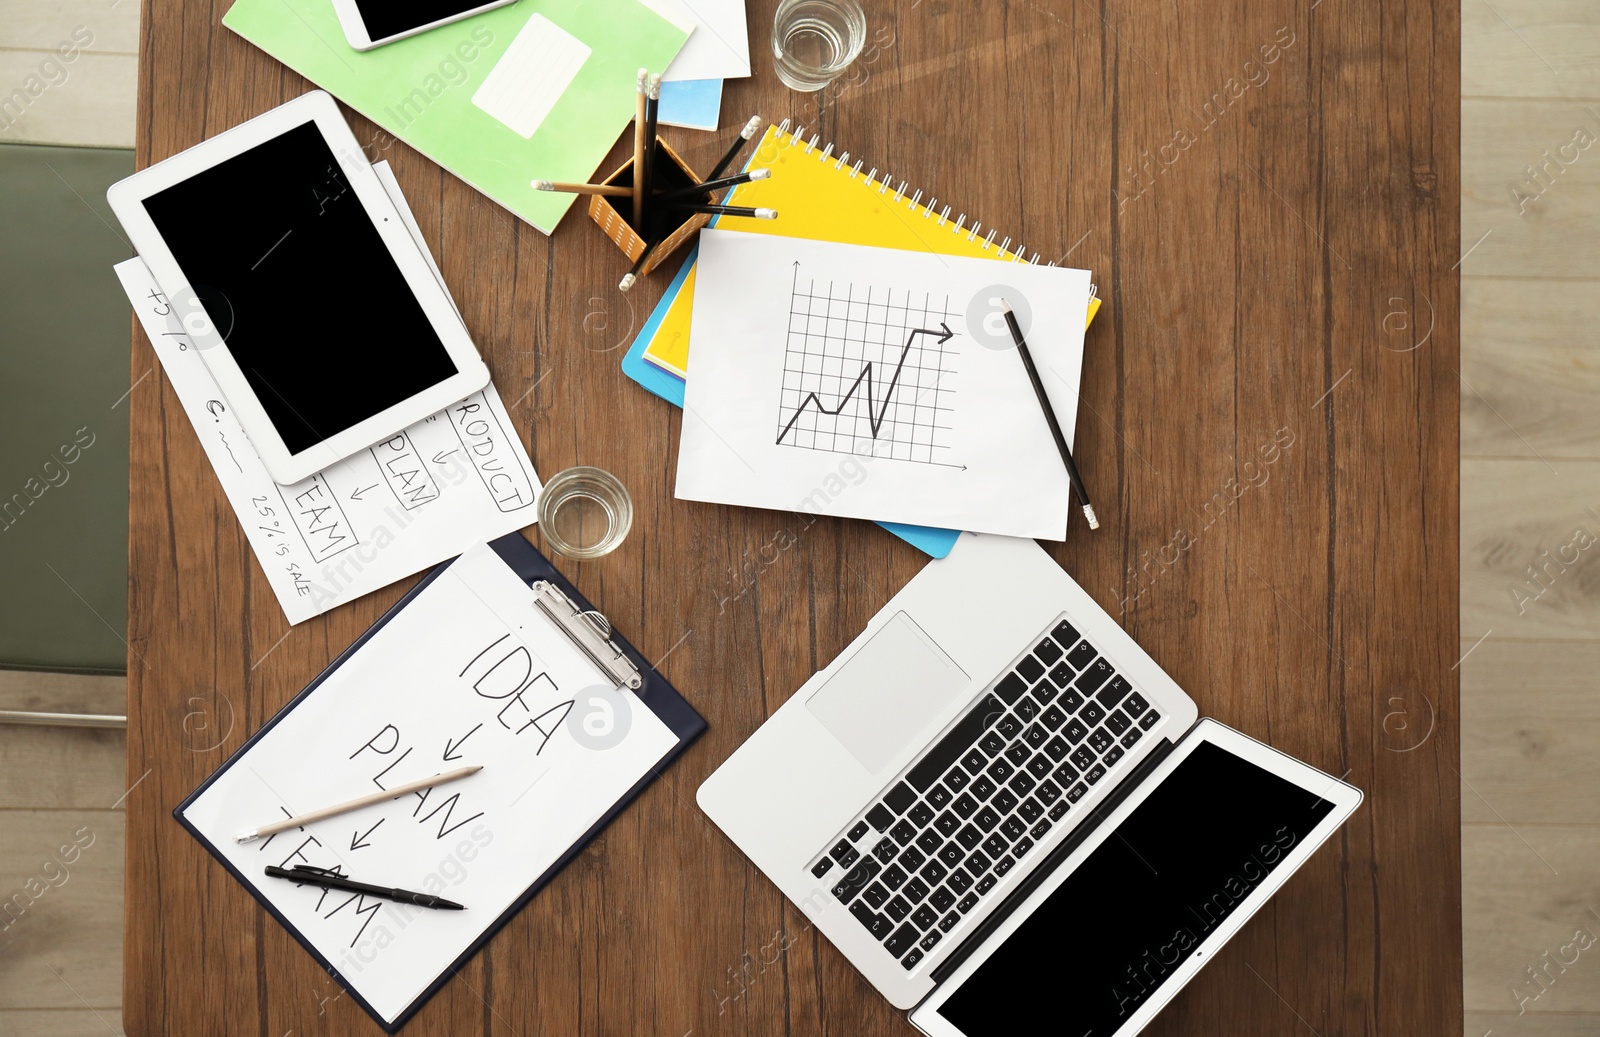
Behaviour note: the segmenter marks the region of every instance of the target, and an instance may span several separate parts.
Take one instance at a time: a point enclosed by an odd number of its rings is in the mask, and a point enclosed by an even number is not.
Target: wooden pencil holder
[[[631,199],[593,195],[589,199],[588,214],[631,262],[637,261],[647,245],[647,235],[665,234],[639,271],[640,278],[648,274],[675,252],[697,231],[709,223],[711,215],[702,213],[693,213],[673,226],[659,225],[653,221],[661,215],[659,205],[657,216],[652,216],[647,205],[646,220],[650,225],[642,229],[632,226]],[[657,163],[653,173],[655,188],[671,190],[700,183],[701,179],[666,142],[657,137]],[[608,185],[631,186],[633,182],[633,164],[631,159],[602,182]]]

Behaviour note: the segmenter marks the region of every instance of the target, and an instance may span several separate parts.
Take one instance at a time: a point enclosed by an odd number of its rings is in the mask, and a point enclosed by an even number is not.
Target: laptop
[[[1194,701],[1032,540],[964,533],[946,558],[931,562],[882,609],[854,642],[777,710],[697,791],[700,807],[878,990],[927,1034],[950,1037],[1026,1032],[1039,1002],[1017,991],[1049,992],[1072,1037],[1127,1037],[1138,1032],[1360,804],[1358,789],[1200,714]]]

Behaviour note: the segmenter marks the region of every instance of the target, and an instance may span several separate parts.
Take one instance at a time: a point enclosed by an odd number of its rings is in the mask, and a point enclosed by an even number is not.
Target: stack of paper
[[[723,79],[750,77],[751,71],[744,0],[677,0],[686,8],[696,27],[682,50],[663,75],[659,119],[663,124],[714,131],[718,126]]]

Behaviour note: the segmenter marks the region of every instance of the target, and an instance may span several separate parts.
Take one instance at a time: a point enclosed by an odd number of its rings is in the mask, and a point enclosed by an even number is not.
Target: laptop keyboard
[[[812,875],[833,880],[831,894],[908,970],[913,969],[1086,794],[1111,771],[1161,716],[1070,623],[1064,619],[1052,628],[830,848],[811,865]]]

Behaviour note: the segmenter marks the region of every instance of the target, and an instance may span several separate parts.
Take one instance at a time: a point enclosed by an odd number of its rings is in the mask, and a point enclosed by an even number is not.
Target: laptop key
[[[916,836],[916,828],[903,818],[895,826],[890,833],[897,843],[903,846],[911,841]]]
[[[984,834],[972,824],[968,824],[957,834],[956,838],[966,850],[971,851],[981,844]]]
[[[916,799],[916,792],[902,781],[884,795],[884,803],[896,814],[902,814]]]
[[[958,896],[970,888],[973,883],[973,878],[963,869],[956,867],[945,884]]]
[[[1093,750],[1087,746],[1079,746],[1070,757],[1071,762],[1081,771],[1093,766],[1097,758]]]
[[[922,833],[917,839],[916,846],[926,854],[931,854],[937,850],[943,841],[939,832],[931,828]]]
[[[935,820],[933,828],[940,834],[947,838],[960,828],[962,818],[957,817],[952,811],[946,811]],[[932,852],[923,841],[919,839],[919,845],[927,852]]]
[[[1109,662],[1101,658],[1096,660],[1080,673],[1073,686],[1087,696],[1096,692],[1102,684],[1110,678],[1114,672]]]
[[[1051,639],[1047,638],[1037,645],[1034,650],[1034,656],[1047,666],[1054,665],[1064,654],[1063,649]]]
[[[866,819],[878,833],[886,831],[894,822],[895,816],[884,804],[880,803],[873,806],[866,815]]]
[[[1026,825],[1019,817],[1013,816],[1006,819],[999,829],[1010,840],[1015,840],[1026,833]]]
[[[1084,782],[1080,781],[1067,791],[1067,798],[1071,803],[1075,803],[1082,799],[1086,794],[1088,790],[1088,786]]]
[[[991,867],[992,862],[982,849],[972,851],[964,865],[964,869],[969,873],[975,876],[981,875]]]
[[[912,923],[922,930],[926,930],[932,927],[939,917],[939,913],[930,906],[925,904],[912,914]]]
[[[1041,753],[1030,759],[1025,769],[1037,779],[1043,779],[1048,775],[1054,766],[1049,757]]]
[[[811,870],[813,876],[819,878],[826,874],[833,866],[833,862],[830,857],[825,856],[815,864]]]
[[[972,775],[977,775],[987,764],[988,758],[981,749],[975,748],[962,759],[962,763]],[[985,738],[992,736],[994,732],[990,732]]]
[[[842,865],[848,868],[855,864],[861,855],[849,843],[841,841],[831,851],[833,857]]]
[[[1014,702],[1027,688],[1027,682],[1021,677],[1014,673],[1010,673],[999,682],[994,689],[996,695],[1008,705]]]
[[[1080,772],[1069,762],[1058,767],[1051,777],[1062,786],[1068,786],[1079,777]]]
[[[868,832],[868,823],[864,820],[859,822],[849,830],[848,837],[851,842],[859,841]]]
[[[1000,821],[1000,815],[990,806],[984,806],[974,817],[974,822],[984,832],[990,832]]]
[[[940,887],[933,892],[929,899],[929,903],[936,911],[943,912],[948,910],[955,902],[955,896],[948,888]]]
[[[1105,716],[1105,712],[1096,702],[1087,702],[1077,715],[1086,725],[1093,726],[1098,724]]]
[[[913,877],[906,884],[901,893],[914,904],[921,903],[929,893],[930,887],[919,878]]]
[[[1064,759],[1070,751],[1070,745],[1064,739],[1057,735],[1045,744],[1042,748],[1051,760],[1057,763]]]
[[[1085,774],[1085,781],[1091,785],[1095,784],[1106,772],[1106,768],[1102,765],[1098,763]]]
[[[942,881],[947,875],[947,869],[937,860],[929,860],[919,873],[921,877],[931,885],[935,885]]]
[[[1002,815],[1008,814],[1015,808],[1019,798],[1008,789],[1002,789],[991,799],[991,806]]]
[[[896,894],[885,906],[884,911],[896,922],[903,922],[912,909],[912,905],[903,897]]]
[[[979,741],[979,747],[990,759],[999,754],[1006,744],[1006,737],[1000,734],[997,729],[990,729]]]
[[[882,867],[877,860],[871,857],[866,857],[854,868],[847,872],[833,888],[832,894],[843,903],[848,903],[878,875]]]
[[[1047,816],[1053,821],[1058,821],[1070,811],[1070,803],[1064,799],[1056,803],[1050,810]]]
[[[978,809],[978,801],[964,792],[953,804],[952,809],[964,820],[972,815]]]
[[[872,909],[881,908],[889,898],[889,891],[879,882],[874,882],[864,890],[861,896],[861,901],[869,904]]]
[[[926,855],[913,845],[904,850],[899,859],[898,865],[909,873],[917,871],[926,860]]]
[[[1080,638],[1079,631],[1067,620],[1063,620],[1052,629],[1052,637],[1064,647],[1069,647],[1075,644]]]
[[[1066,658],[1075,670],[1082,671],[1097,658],[1098,652],[1086,641],[1080,641],[1068,652]]]
[[[1005,758],[1013,767],[1022,765],[1032,754],[1032,747],[1028,745],[1024,739],[1020,738],[1012,744],[1006,750]],[[1002,781],[1006,779],[996,778]]]
[[[944,784],[953,792],[960,792],[971,780],[965,770],[958,766],[952,769],[945,777]]]
[[[1119,736],[1132,726],[1132,721],[1120,710],[1113,710],[1106,718],[1105,725],[1112,733]]]
[[[1008,741],[1016,735],[1022,729],[1022,724],[1015,716],[1008,714],[996,722],[993,729],[995,733],[999,734]]]
[[[985,894],[999,882],[997,878],[993,873],[982,877],[977,884],[974,891],[980,895]]]
[[[988,855],[997,859],[1007,853],[1009,848],[1009,841],[997,832],[989,836],[983,844],[983,850],[987,851]]]
[[[1068,716],[1056,705],[1049,705],[1040,716],[1040,722],[1052,732],[1060,728],[1062,724],[1066,722]]]
[[[1066,689],[1057,704],[1067,713],[1074,713],[1081,708],[1085,701],[1083,695],[1074,689]]]
[[[1026,823],[1031,823],[1044,814],[1044,809],[1032,796],[1023,801],[1017,815]]]
[[[1133,718],[1138,719],[1149,707],[1149,703],[1137,692],[1133,692],[1121,706]]]
[[[851,914],[878,940],[882,940],[889,934],[892,924],[886,917],[873,910],[862,901],[858,901],[849,908]]]
[[[971,795],[979,801],[987,800],[993,794],[997,787],[996,783],[985,774],[976,778],[967,791]]]
[[[1026,796],[1035,787],[1036,783],[1032,776],[1024,771],[1015,775],[1007,784],[1009,789],[1018,797]]]
[[[1039,713],[1039,705],[1030,697],[1024,696],[1013,708],[1016,715],[1024,722],[1030,721]]]
[[[957,911],[964,914],[970,911],[980,901],[977,893],[973,892],[969,892],[957,903]]]
[[[912,970],[923,958],[923,953],[919,948],[914,948],[901,959],[901,963],[904,969],[908,971]]]
[[[1063,733],[1072,745],[1078,744],[1087,736],[1089,729],[1083,721],[1075,717],[1069,721]]]
[[[1052,668],[1048,675],[1051,681],[1060,688],[1066,688],[1077,672],[1064,660]]]
[[[926,794],[926,801],[936,810],[941,809],[951,801],[953,794],[942,785],[934,785]]]
[[[939,931],[943,932],[947,932],[954,928],[960,921],[960,915],[952,911],[938,922]]]
[[[1014,768],[1008,759],[1012,752],[1008,749],[1008,758],[998,759],[992,762],[986,773],[996,782],[1005,782],[1014,772]],[[1022,758],[1026,760],[1026,755]]]
[[[1041,781],[1039,786],[1034,795],[1044,806],[1048,807],[1061,797],[1061,789],[1050,780],[1046,779]]]
[[[1012,845],[1012,853],[1015,857],[1019,858],[1024,855],[1033,847],[1034,843],[1031,838],[1025,836]]]
[[[1048,739],[1051,733],[1039,724],[1033,724],[1024,732],[1022,740],[1032,749],[1039,749]]]
[[[918,802],[905,816],[917,829],[925,828],[933,819],[935,815],[934,809],[927,802]]]
[[[1009,853],[997,859],[993,874],[998,877],[1003,877],[1014,865],[1016,861]]]
[[[1160,718],[1160,714],[1156,710],[1151,709],[1140,718],[1139,723],[1140,728],[1144,730],[1150,729]]]
[[[1115,740],[1112,735],[1103,728],[1098,728],[1088,737],[1087,744],[1098,753],[1103,753],[1114,744]]]
[[[909,950],[915,949],[915,944],[920,933],[913,925],[906,924],[901,926],[893,932],[884,943],[885,949],[892,955],[898,958]]]
[[[907,873],[897,864],[892,864],[881,873],[880,880],[891,891],[899,889],[906,881]]]
[[[953,840],[942,847],[937,855],[937,859],[947,868],[953,868],[960,864],[965,857],[965,851]]]
[[[1131,686],[1123,676],[1119,674],[1111,679],[1096,695],[1096,699],[1107,709],[1115,707],[1131,690]]]
[[[1057,695],[1058,691],[1055,685],[1048,681],[1042,681],[1031,690],[1031,697],[1042,705],[1047,704]]]
[[[942,933],[936,929],[932,929],[923,937],[919,944],[919,948],[924,951],[928,951],[932,949],[942,937]]]
[[[1142,736],[1142,732],[1139,728],[1135,727],[1129,730],[1122,738],[1120,744],[1125,748],[1131,748]]]
[[[1039,680],[1045,672],[1045,667],[1036,659],[1031,656],[1027,656],[1017,662],[1016,673],[1021,675],[1030,684]]]
[[[1041,838],[1047,833],[1051,826],[1051,821],[1047,818],[1041,818],[1028,833],[1033,839],[1037,840]]]
[[[885,838],[874,847],[872,853],[882,863],[887,864],[894,860],[900,849],[891,838]]]
[[[1102,763],[1108,767],[1112,766],[1120,760],[1124,754],[1124,750],[1119,745],[1114,745],[1102,756]]]

